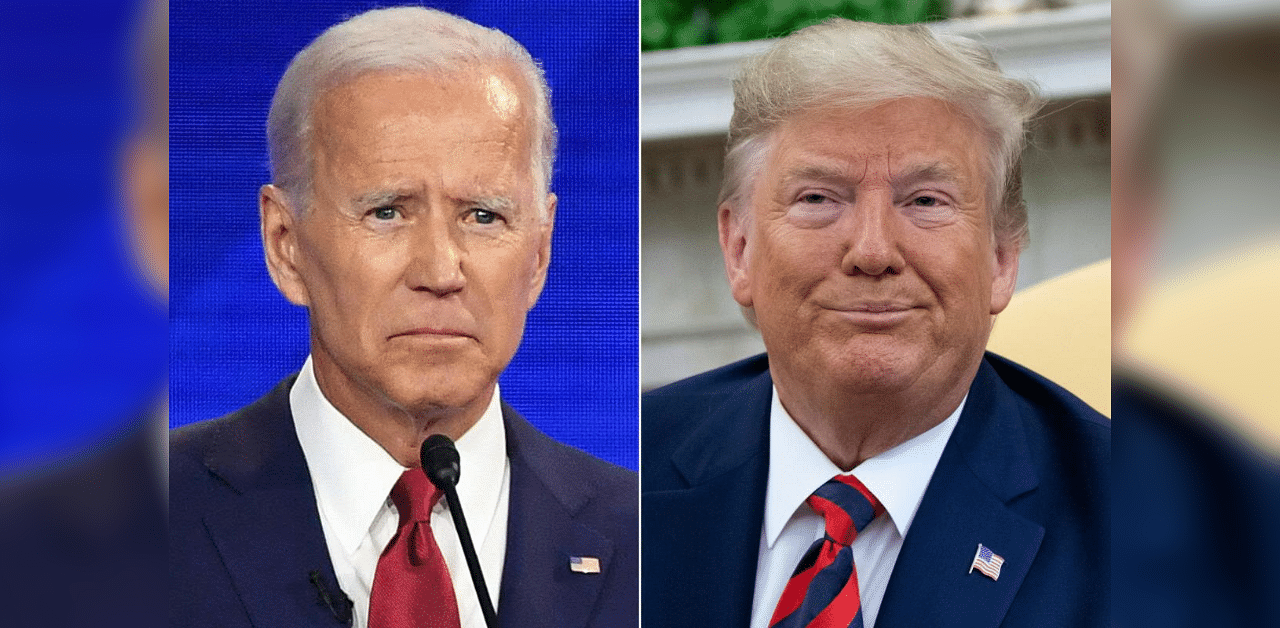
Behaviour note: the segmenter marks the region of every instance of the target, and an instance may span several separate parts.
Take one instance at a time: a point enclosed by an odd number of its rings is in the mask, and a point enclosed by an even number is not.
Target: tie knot
[[[401,524],[407,521],[424,521],[429,522],[432,509],[442,496],[441,492],[433,485],[420,468],[410,468],[405,470],[392,489],[390,497],[399,512]]]
[[[882,505],[862,483],[852,475],[838,475],[825,483],[810,496],[806,501],[814,511],[823,516],[827,535],[838,544],[847,546],[883,509]]]

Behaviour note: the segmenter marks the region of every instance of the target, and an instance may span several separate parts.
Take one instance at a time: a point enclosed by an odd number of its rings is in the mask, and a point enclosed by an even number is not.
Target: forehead
[[[445,177],[451,175],[527,176],[533,148],[525,89],[514,73],[499,65],[445,73],[393,71],[367,73],[324,92],[314,110],[311,143],[317,166],[316,178],[333,177],[348,181],[434,175]]]
[[[845,175],[859,179],[892,177],[911,169],[926,169],[933,175],[944,174],[976,189],[983,187],[987,177],[985,141],[977,126],[943,101],[925,98],[903,98],[864,108],[820,108],[801,112],[788,118],[774,130],[771,150],[765,164],[773,180],[801,173],[828,171],[833,175]]]

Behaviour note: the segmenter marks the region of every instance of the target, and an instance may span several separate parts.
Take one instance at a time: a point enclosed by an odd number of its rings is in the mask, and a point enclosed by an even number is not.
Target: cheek
[[[793,231],[779,230],[772,233],[762,233],[757,240],[760,244],[752,253],[750,260],[754,287],[767,299],[770,295],[779,296],[804,293],[811,286],[822,279],[830,269],[838,267],[838,254],[833,254],[830,244],[817,231]]]
[[[482,308],[486,311],[475,311],[478,315],[509,320],[522,318],[532,304],[531,290],[537,269],[536,254],[526,247],[503,247],[498,249],[473,252],[470,256],[468,288],[477,298],[473,303],[473,309]]]
[[[343,327],[351,331],[368,331],[373,316],[389,305],[386,298],[400,278],[404,263],[404,247],[393,243],[372,243],[357,237],[333,237],[315,244],[308,253],[308,266],[305,281],[313,300],[313,307],[321,317],[346,322]]]
[[[949,316],[959,314],[967,318],[985,317],[990,308],[990,300],[994,258],[992,254],[983,255],[977,247],[944,246],[934,241],[933,245],[919,248],[914,267],[938,297],[944,310]]]

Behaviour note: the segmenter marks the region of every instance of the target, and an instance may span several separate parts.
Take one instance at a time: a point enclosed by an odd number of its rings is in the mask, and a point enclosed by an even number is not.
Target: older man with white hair
[[[962,38],[934,35],[924,26],[887,26],[834,20],[795,32],[749,63],[738,78],[718,214],[720,241],[733,296],[761,332],[767,353],[647,393],[642,402],[642,487],[645,625],[653,626],[849,626],[1102,626],[1110,622],[1110,426],[1104,418],[1066,391],[1016,364],[984,352],[991,326],[1011,298],[1028,222],[1018,180],[1026,125],[1041,103],[1030,87],[1001,73],[983,47]]]
[[[449,505],[418,466],[426,437],[443,433],[456,442],[463,468],[457,490],[485,580],[504,626],[621,626],[637,624],[637,520],[635,475],[549,439],[502,402],[496,381],[519,346],[526,315],[541,293],[548,266],[556,197],[548,191],[556,137],[542,72],[524,48],[502,33],[432,9],[405,7],[367,12],[328,29],[295,57],[278,85],[267,123],[273,182],[260,190],[261,233],[270,275],[283,295],[309,310],[312,353],[300,370],[258,401],[232,414],[175,431],[171,448],[171,622],[183,626],[252,626],[315,625],[476,627],[485,625],[483,596],[477,595]]]

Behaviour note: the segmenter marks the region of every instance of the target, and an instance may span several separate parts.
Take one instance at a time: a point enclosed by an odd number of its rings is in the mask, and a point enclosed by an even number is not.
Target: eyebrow
[[[487,210],[491,210],[506,213],[512,212],[516,208],[516,204],[511,198],[500,196],[495,196],[491,197],[483,197],[466,201],[466,204],[472,204],[477,205]]]
[[[942,181],[960,184],[964,179],[959,170],[952,165],[944,162],[932,162],[909,166],[902,171],[892,175],[891,182],[894,187],[903,187],[922,181]],[[810,164],[797,167],[786,172],[783,177],[783,181],[788,183],[799,180],[836,180],[860,179],[861,175],[855,177],[850,169],[827,165]]]
[[[356,196],[353,200],[357,206],[366,207],[379,207],[402,204],[418,197],[418,193],[393,190],[377,190]],[[483,196],[472,199],[454,199],[459,205],[475,205],[488,210],[502,212],[510,212],[515,209],[516,204],[511,198],[503,196]]]
[[[378,190],[356,196],[352,201],[358,206],[371,206],[378,207],[399,204],[411,199],[416,195],[404,191],[388,190]]]
[[[786,183],[807,180],[833,180],[860,179],[862,175],[854,176],[850,169],[824,165],[810,164],[793,168],[784,173],[782,180]]]
[[[964,178],[956,168],[950,164],[939,162],[913,165],[892,176],[891,180],[893,187],[899,188],[923,181],[940,181],[958,184],[962,183]]]

